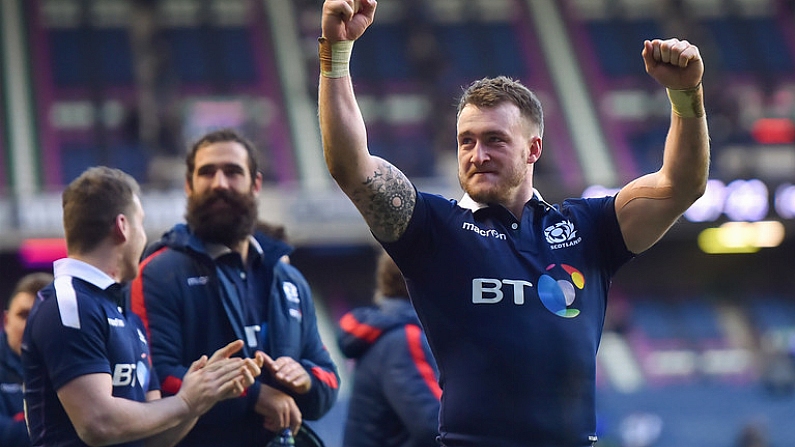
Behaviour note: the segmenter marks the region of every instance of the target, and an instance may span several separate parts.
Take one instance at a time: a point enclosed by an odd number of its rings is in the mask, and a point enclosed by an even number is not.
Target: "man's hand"
[[[679,90],[694,88],[700,83],[704,72],[704,65],[698,48],[687,41],[673,38],[665,40],[656,39],[645,41],[642,55],[645,65],[646,72],[659,83],[668,89]]]
[[[290,428],[293,433],[297,433],[302,423],[302,415],[297,405],[291,396],[279,390],[262,383],[255,408],[256,412],[264,417],[264,427],[271,432],[277,432],[284,428]]]
[[[286,356],[280,357],[274,360],[263,353],[265,361],[264,364],[265,369],[269,370],[274,379],[280,384],[286,387],[297,394],[305,394],[310,390],[312,383],[311,378],[305,368],[298,362],[292,358]]]
[[[260,374],[264,358],[258,355],[255,359],[231,358],[231,356],[242,348],[243,343],[240,339],[216,351],[209,360],[205,355],[194,362],[185,375],[180,390],[177,394],[187,405],[191,413],[197,416],[203,414],[219,401],[240,396],[255,380]]]
[[[373,21],[377,2],[376,0],[326,0],[323,5],[322,20],[321,24],[322,36],[326,38],[332,43],[340,41],[353,41],[359,38],[370,25]]]
[[[244,390],[253,384],[255,378],[259,376],[263,365],[266,359],[266,355],[259,350],[253,359],[243,358],[244,367],[241,371],[241,375],[237,380]],[[231,358],[232,355],[240,351],[245,343],[241,340],[236,340],[215,351],[206,364],[211,365],[219,361]],[[232,395],[228,397],[236,397],[236,395]]]
[[[208,361],[207,363],[211,364],[218,360],[227,359],[244,347],[244,342],[241,340],[236,340],[215,351]],[[267,357],[263,352],[257,351],[253,359],[245,359],[251,362],[251,364],[247,363],[247,366],[254,368],[261,369]],[[259,375],[259,372],[254,373],[254,369],[251,370],[255,377]]]

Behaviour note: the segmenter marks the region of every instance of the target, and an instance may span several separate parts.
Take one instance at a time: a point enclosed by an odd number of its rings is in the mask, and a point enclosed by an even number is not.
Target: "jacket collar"
[[[233,252],[232,249],[224,245],[216,243],[205,243],[204,246],[208,255],[213,259],[216,260],[220,257]],[[249,255],[254,254],[261,257],[263,254],[263,248],[254,236],[249,236]]]
[[[228,247],[220,246],[212,249],[208,246],[217,244],[206,244],[193,233],[185,223],[180,223],[164,234],[161,240],[149,247],[146,252],[147,255],[165,246],[179,250],[188,250],[205,255],[211,259],[215,259],[231,251]],[[274,265],[283,255],[289,255],[292,251],[292,246],[282,241],[271,238],[257,231],[250,239],[250,246],[261,256],[264,263],[268,265]]]

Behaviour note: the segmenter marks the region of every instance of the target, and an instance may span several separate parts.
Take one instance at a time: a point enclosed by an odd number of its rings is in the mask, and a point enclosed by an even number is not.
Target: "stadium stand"
[[[243,128],[264,152],[262,157],[279,166],[265,165],[266,182],[295,183],[297,175],[288,123],[283,112],[281,86],[274,64],[274,57],[265,10],[256,2],[245,0],[197,2],[161,1],[148,12],[156,26],[141,38],[134,27],[128,26],[128,16],[140,19],[143,14],[134,1],[112,0],[84,2],[36,0],[26,3],[31,26],[33,72],[37,74],[35,89],[40,113],[39,131],[49,160],[46,178],[53,187],[65,183],[89,165],[100,164],[122,167],[146,184],[160,181],[149,174],[163,172],[155,166],[162,158],[182,157],[186,143],[208,128],[228,125]],[[149,138],[143,142],[138,136],[142,118],[152,127]],[[149,97],[152,101],[144,105],[141,99]]]

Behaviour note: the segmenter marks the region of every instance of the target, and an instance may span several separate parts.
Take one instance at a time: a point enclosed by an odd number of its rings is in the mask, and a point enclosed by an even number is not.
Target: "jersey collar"
[[[474,212],[481,209],[488,208],[489,204],[477,202],[473,199],[466,193],[465,193],[463,197],[459,200],[458,205],[462,208],[470,210]],[[533,197],[527,203],[536,201],[547,209],[552,208],[552,205],[545,201],[537,189],[533,188]]]
[[[116,281],[104,272],[90,264],[83,261],[72,258],[62,258],[54,262],[53,266],[53,270],[55,278],[62,276],[69,276],[81,279],[103,290],[117,283]]]

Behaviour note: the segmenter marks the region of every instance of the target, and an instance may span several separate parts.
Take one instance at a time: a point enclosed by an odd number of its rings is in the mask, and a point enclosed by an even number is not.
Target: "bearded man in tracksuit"
[[[259,349],[268,355],[260,380],[243,397],[222,403],[201,418],[180,446],[263,446],[274,433],[285,427],[297,431],[303,419],[314,420],[324,415],[336,401],[339,381],[338,371],[320,338],[310,289],[305,279],[297,269],[280,259],[291,251],[287,244],[254,231],[257,220],[256,198],[261,188],[262,176],[258,171],[253,145],[231,129],[208,133],[194,144],[187,158],[186,189],[188,197],[187,224],[178,224],[145,252],[139,274],[129,290],[133,308],[142,318],[150,336],[153,361],[165,393],[176,392],[191,358],[212,351],[239,337],[247,342],[242,355],[250,356]]]

